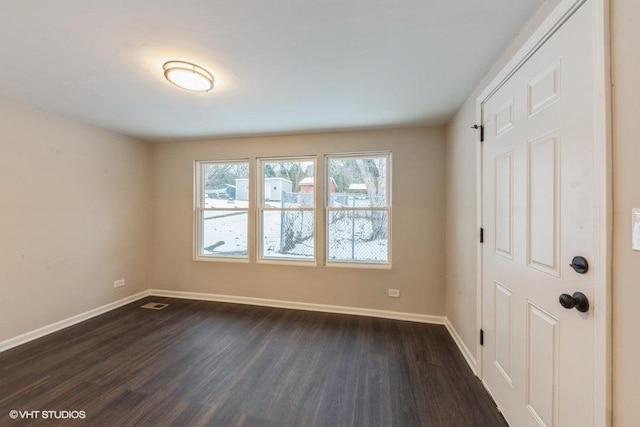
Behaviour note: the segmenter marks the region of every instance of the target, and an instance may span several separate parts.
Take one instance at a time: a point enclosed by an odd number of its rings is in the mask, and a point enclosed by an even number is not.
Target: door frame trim
[[[594,145],[595,193],[596,207],[594,211],[595,257],[593,264],[594,282],[593,310],[594,322],[594,425],[612,426],[612,389],[611,374],[612,370],[611,341],[612,213],[612,139],[611,106],[610,41],[610,0],[561,0],[558,6],[554,9],[494,78],[480,93],[476,100],[476,123],[484,123],[482,105],[506,83],[575,12],[588,1],[593,2],[594,58],[593,68],[594,76]],[[476,140],[476,210],[477,230],[483,226],[482,215],[483,194],[482,145],[478,134]],[[482,328],[483,308],[483,297],[482,244],[477,242],[476,322],[478,331]],[[483,381],[483,347],[476,343],[477,376]]]

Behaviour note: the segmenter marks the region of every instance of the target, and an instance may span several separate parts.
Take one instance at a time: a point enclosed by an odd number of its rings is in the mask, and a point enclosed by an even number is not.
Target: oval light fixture
[[[187,90],[199,92],[208,92],[214,87],[214,78],[207,70],[195,64],[183,61],[174,61],[167,61],[163,66],[165,78],[174,85]]]

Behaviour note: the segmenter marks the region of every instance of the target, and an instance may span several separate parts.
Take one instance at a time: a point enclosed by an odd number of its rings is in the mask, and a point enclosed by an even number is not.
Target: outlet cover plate
[[[388,296],[390,297],[399,298],[400,296],[400,290],[398,289],[388,289]]]
[[[632,249],[636,251],[640,251],[640,208],[632,209]]]
[[[116,288],[120,287],[125,286],[125,279],[120,279],[113,282],[113,287]]]

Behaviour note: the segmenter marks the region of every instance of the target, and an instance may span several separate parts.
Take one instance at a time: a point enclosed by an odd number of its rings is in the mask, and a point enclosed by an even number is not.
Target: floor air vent
[[[158,303],[150,302],[141,306],[141,308],[148,309],[157,310],[161,310],[167,307],[170,304]]]

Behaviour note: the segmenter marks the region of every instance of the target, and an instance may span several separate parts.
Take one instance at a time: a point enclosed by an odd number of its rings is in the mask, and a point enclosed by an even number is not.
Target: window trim
[[[247,158],[242,159],[220,160],[196,160],[193,165],[194,173],[194,184],[193,189],[194,193],[193,202],[194,223],[193,230],[193,261],[221,262],[244,263],[249,263],[251,258],[251,250],[250,246],[251,236],[251,224],[250,222],[252,206],[251,171],[251,160]],[[203,221],[202,216],[205,211],[228,211],[230,210],[247,211],[247,225],[246,236],[247,252],[246,256],[204,255],[200,252],[203,241]],[[204,208],[204,197],[203,199],[204,185],[203,166],[211,164],[232,164],[235,163],[246,163],[248,167],[248,193],[247,208],[235,208],[231,209],[217,208]]]
[[[364,151],[362,152],[355,152],[324,154],[324,195],[323,199],[324,203],[324,264],[326,267],[349,268],[376,269],[392,269],[392,210],[392,151]],[[387,261],[380,262],[372,261],[346,260],[332,260],[329,256],[329,220],[331,211],[373,211],[386,211],[388,220],[387,239]],[[337,208],[330,206],[330,181],[329,163],[331,159],[351,159],[372,158],[375,157],[387,157],[386,191],[387,203],[385,207],[367,207]]]
[[[318,192],[317,183],[315,184],[313,200],[315,204],[310,208],[265,208],[263,199],[264,187],[264,180],[263,165],[266,163],[308,161],[313,162],[313,167],[314,177],[318,177],[318,155],[301,155],[299,156],[290,156],[262,157],[256,158],[256,187],[255,196],[256,206],[255,229],[256,255],[255,259],[257,264],[268,264],[298,266],[315,267],[318,265]],[[314,238],[313,259],[305,259],[282,257],[273,257],[263,256],[263,245],[264,241],[263,237],[262,214],[266,211],[304,211],[312,212],[314,222],[313,226]]]

